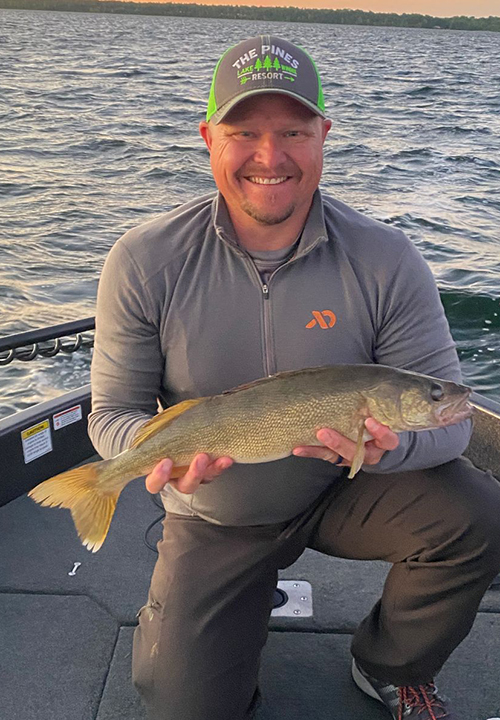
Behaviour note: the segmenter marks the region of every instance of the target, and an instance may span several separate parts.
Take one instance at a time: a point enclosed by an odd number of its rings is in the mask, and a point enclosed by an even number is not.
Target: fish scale
[[[205,452],[215,457],[229,455],[237,462],[256,463],[278,459],[289,455],[292,449],[299,444],[319,444],[315,432],[322,426],[333,427],[352,439],[356,439],[359,416],[355,413],[363,403],[363,398],[355,393],[336,393],[323,387],[316,397],[302,388],[300,393],[296,391],[297,382],[300,378],[292,377],[283,382],[261,387],[249,388],[233,395],[222,395],[210,398],[187,411],[163,431],[162,437],[156,437],[138,448],[147,457],[157,457],[161,444],[163,452],[178,465],[188,464],[196,452]],[[267,393],[263,402],[263,393]]]

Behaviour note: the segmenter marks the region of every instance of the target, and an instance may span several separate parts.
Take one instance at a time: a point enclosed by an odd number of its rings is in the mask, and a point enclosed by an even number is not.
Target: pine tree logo
[[[273,66],[278,72],[281,68],[281,66],[277,57],[276,57],[273,63]]]
[[[270,70],[272,66],[272,63],[270,58],[267,54],[264,60],[263,66],[266,70]]]
[[[261,61],[258,57],[255,63],[255,69],[256,71],[260,71],[261,70],[263,66]]]

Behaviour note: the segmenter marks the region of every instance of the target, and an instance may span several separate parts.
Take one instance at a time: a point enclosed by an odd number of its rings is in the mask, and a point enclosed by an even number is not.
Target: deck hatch
[[[312,587],[309,582],[301,580],[282,580],[278,582],[277,591],[286,601],[273,609],[271,613],[272,617],[313,617],[312,592]]]

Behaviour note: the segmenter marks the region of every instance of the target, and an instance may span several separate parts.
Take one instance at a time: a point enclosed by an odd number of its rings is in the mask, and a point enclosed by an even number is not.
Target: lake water
[[[365,213],[404,230],[426,257],[436,277],[461,358],[465,378],[478,391],[500,401],[500,35],[488,33],[160,17],[0,10],[0,336],[93,315],[99,274],[108,249],[125,230],[214,187],[207,153],[197,131],[207,98],[213,68],[222,51],[243,38],[266,32],[281,35],[307,48],[317,61],[333,126],[326,144],[322,189]],[[0,367],[0,417],[89,382],[90,350],[70,356]]]

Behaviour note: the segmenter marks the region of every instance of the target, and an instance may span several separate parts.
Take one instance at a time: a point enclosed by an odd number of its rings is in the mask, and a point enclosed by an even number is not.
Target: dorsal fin
[[[233,394],[240,391],[249,389],[260,385],[265,384],[274,379],[275,376],[269,376],[271,377],[260,378],[224,391],[220,395],[226,395]]]
[[[233,394],[242,390],[245,390],[272,382],[280,379],[284,379],[302,375],[306,378],[309,374],[314,373],[318,370],[328,369],[323,366],[318,366],[297,370],[293,370],[281,371],[277,373],[248,382],[222,392],[221,395]]]
[[[297,371],[284,371],[268,376],[256,379],[227,390],[222,392],[221,395],[233,394],[240,391],[245,390],[262,385],[266,384],[280,378],[283,378],[305,372],[302,370]]]
[[[202,402],[206,398],[196,398],[184,401],[174,405],[166,409],[152,418],[141,427],[137,433],[131,446],[133,448],[137,447],[160,430],[167,426],[177,417],[192,407]]]

